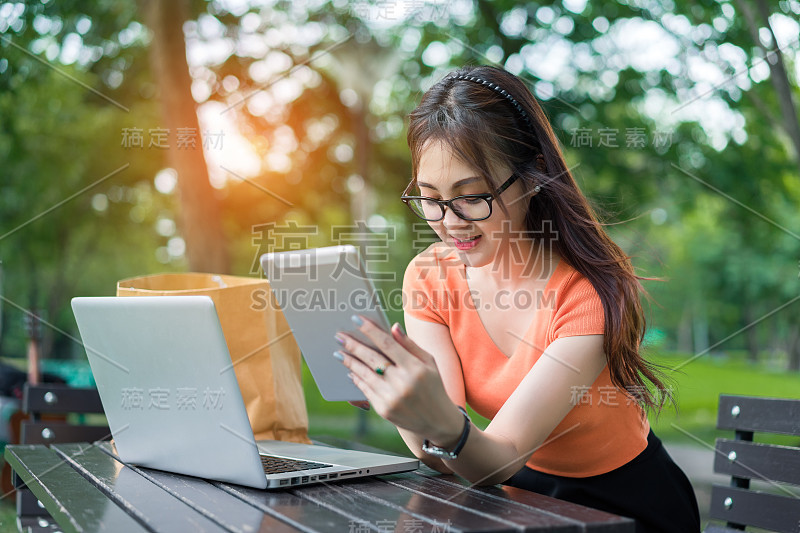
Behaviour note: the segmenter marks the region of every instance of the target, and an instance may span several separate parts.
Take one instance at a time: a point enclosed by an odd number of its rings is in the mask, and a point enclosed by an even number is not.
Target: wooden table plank
[[[468,514],[477,515],[503,521],[507,526],[519,531],[542,532],[583,532],[581,523],[569,517],[527,506],[517,505],[509,505],[509,501],[454,483],[448,483],[436,477],[428,477],[416,474],[399,474],[384,476],[384,480],[388,483],[433,500]]]
[[[483,487],[473,487],[472,490],[497,499],[505,507],[522,506],[526,509],[532,509],[541,513],[549,513],[578,523],[580,527],[579,531],[603,533],[631,533],[635,531],[635,524],[632,519],[612,514],[599,510],[550,497],[530,491],[502,485]],[[469,486],[469,482],[459,477],[442,475],[432,470],[426,469],[426,471],[417,471],[420,476],[440,480],[438,481],[462,488]]]
[[[226,530],[140,475],[96,446],[89,446],[77,444],[52,445],[52,449],[102,491],[141,523],[158,532],[221,532]]]
[[[50,450],[43,446],[28,446],[25,455],[11,457],[10,464],[22,473],[28,471],[32,488],[39,484],[39,493],[66,531],[103,530],[76,525],[76,520],[59,512],[58,498],[65,499],[60,493],[77,494],[71,485],[59,478],[34,479],[30,471],[51,469],[67,472],[67,479],[93,494],[94,501],[76,496],[71,505],[90,509],[100,506],[114,510],[116,519],[129,522],[115,525],[103,515],[105,530],[124,531],[233,531],[247,533],[262,531],[344,532],[391,531],[407,533],[498,531],[626,533],[634,532],[634,521],[531,492],[504,486],[474,488],[457,476],[446,476],[425,468],[412,473],[395,474],[275,491],[266,491],[121,464],[108,443],[95,445],[59,445]]]
[[[332,531],[340,532],[379,530],[362,520],[358,520],[297,495],[294,490],[267,491],[229,484],[214,482],[216,486],[270,515],[290,524],[299,530],[308,533],[328,533]]]
[[[11,445],[6,447],[5,458],[8,463],[42,503],[50,514],[59,524],[61,530],[68,532],[138,532],[147,530],[72,467],[53,451],[43,446],[25,445]]]
[[[541,511],[553,513],[561,517],[567,517],[580,523],[581,531],[596,533],[633,533],[635,529],[635,523],[633,519],[609,513],[596,509],[554,498],[526,490],[508,486],[483,487],[476,490],[502,499],[505,505],[517,504],[535,508]]]
[[[464,508],[450,504],[439,499],[431,498],[382,481],[373,479],[365,481],[351,481],[333,484],[315,486],[294,490],[296,494],[331,509],[345,514],[353,519],[359,519],[384,531],[421,531],[442,530],[452,532],[488,531],[504,532],[519,531],[513,524],[474,512]]]
[[[264,532],[297,532],[295,528],[271,516],[222,490],[203,479],[190,476],[186,476],[129,465],[127,466],[162,489],[215,522],[232,531],[243,533]],[[111,443],[105,442],[97,444],[101,450],[120,461]]]

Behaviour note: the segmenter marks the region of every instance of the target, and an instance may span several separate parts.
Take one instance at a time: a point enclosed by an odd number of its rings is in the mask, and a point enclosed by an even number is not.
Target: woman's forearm
[[[445,460],[428,454],[422,451],[422,444],[425,437],[400,428],[398,431],[411,452],[422,462],[434,470],[447,474],[454,473],[476,485],[493,485],[507,480],[523,467],[531,453],[520,453],[509,439],[482,431],[471,424],[468,440],[455,460]],[[442,434],[431,439],[436,444],[442,443],[448,449],[452,449],[461,435],[446,435]]]
[[[531,453],[520,453],[511,441],[507,438],[482,431],[473,426],[466,444],[459,454],[457,459],[443,461],[444,465],[474,485],[492,485],[504,482],[511,477],[524,466]]]
[[[464,478],[475,485],[493,485],[507,480],[523,467],[533,451],[518,450],[511,440],[500,435],[482,431],[470,423],[470,429],[466,443],[459,453],[457,459],[441,459],[427,455],[421,448],[424,437],[418,435],[410,434],[407,441],[403,431],[400,432],[407,444],[416,446],[414,453],[424,462],[428,464],[423,455],[439,462],[446,469]],[[428,437],[432,442],[449,450],[453,449],[460,438],[464,419],[462,415],[460,428],[458,434],[449,429],[438,435]]]

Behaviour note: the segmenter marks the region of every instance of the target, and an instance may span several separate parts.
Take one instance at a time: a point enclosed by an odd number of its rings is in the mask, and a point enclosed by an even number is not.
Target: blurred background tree
[[[184,84],[167,83],[157,73],[159,57],[179,55],[180,38],[164,49],[148,9],[167,9],[162,1],[103,2],[0,2],[0,256],[6,268],[5,323],[0,339],[0,353],[24,354],[19,309],[40,308],[57,329],[75,334],[68,302],[73,295],[113,294],[116,279],[165,270],[207,269],[258,276],[257,256],[264,251],[350,242],[370,248],[384,293],[396,296],[404,266],[434,238],[396,199],[411,175],[403,121],[423,91],[452,68],[465,64],[499,64],[526,80],[553,123],[574,174],[642,274],[667,280],[645,282],[656,303],[650,310],[651,346],[693,354],[745,352],[749,358],[796,370],[800,367],[800,324],[796,321],[800,251],[798,104],[799,1],[694,1],[514,2],[509,0],[355,1],[196,1],[184,3],[186,22],[182,25],[191,102]],[[194,130],[206,168],[178,167],[180,127]],[[81,357],[64,335],[50,328],[49,357]],[[169,118],[167,102],[183,98],[182,117],[195,108],[197,120]],[[389,301],[390,319],[402,320],[398,297]],[[206,190],[196,198],[189,195],[194,179]],[[175,36],[176,18],[166,15]]]
[[[44,328],[43,353],[66,357],[83,355],[64,333],[76,334],[68,299],[79,294],[107,294],[119,276],[159,268],[153,251],[165,242],[152,228],[171,213],[174,200],[153,190],[153,177],[163,166],[157,158],[134,157],[135,149],[125,149],[120,142],[121,130],[135,121],[137,128],[153,128],[158,121],[153,109],[151,78],[139,59],[147,51],[141,25],[134,20],[135,7],[108,2],[93,4],[97,11],[88,12],[77,2],[0,5],[0,171],[0,251],[5,269],[4,324],[0,345],[3,355],[24,355],[23,310],[37,309],[53,327]]]

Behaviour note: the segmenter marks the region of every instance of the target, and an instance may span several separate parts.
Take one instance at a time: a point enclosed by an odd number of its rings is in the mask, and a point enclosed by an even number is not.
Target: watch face
[[[425,440],[423,443],[422,450],[426,453],[430,455],[442,458],[455,458],[452,453],[438,446],[432,445],[429,441]]]
[[[451,452],[445,449],[435,445],[433,445],[426,440],[423,443],[422,450],[426,453],[433,456],[441,458],[449,459],[453,459],[457,458],[457,453]]]

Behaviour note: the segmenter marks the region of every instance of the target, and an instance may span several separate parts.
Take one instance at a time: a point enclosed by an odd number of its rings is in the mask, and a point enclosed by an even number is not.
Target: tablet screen
[[[352,335],[368,345],[372,345],[368,338],[356,330],[351,318],[355,314],[367,317],[389,332],[390,328],[376,291],[360,260],[357,248],[351,245],[336,246],[263,254],[261,264],[272,291],[271,303],[282,310],[314,379],[323,397],[330,401],[345,401],[366,400],[365,396],[347,376],[348,369],[331,355],[340,347],[334,337],[339,330]]]

